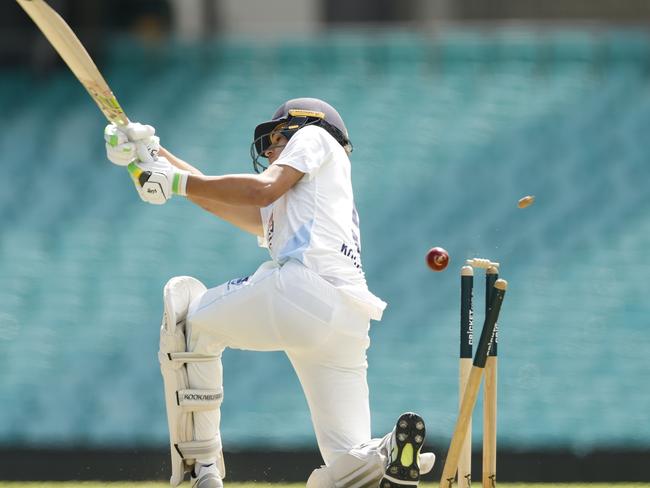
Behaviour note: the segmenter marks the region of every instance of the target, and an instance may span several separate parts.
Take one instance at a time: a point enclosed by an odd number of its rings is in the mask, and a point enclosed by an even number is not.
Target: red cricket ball
[[[440,271],[444,270],[447,266],[449,262],[449,255],[447,251],[441,247],[433,247],[427,252],[426,257],[426,261],[428,266],[434,271]]]

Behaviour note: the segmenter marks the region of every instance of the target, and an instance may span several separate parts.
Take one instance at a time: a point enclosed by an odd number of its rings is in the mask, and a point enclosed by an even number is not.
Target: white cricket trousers
[[[321,277],[298,262],[290,261],[279,268],[274,262],[266,262],[250,277],[231,281],[209,290],[190,304],[186,323],[188,351],[220,356],[226,347],[256,351],[285,351],[297,374],[307,400],[320,451],[326,466],[355,446],[371,439],[366,350],[369,345],[369,315],[361,306]],[[190,389],[222,389],[222,365],[220,360],[215,362],[189,363],[187,367]],[[194,412],[195,440],[220,439],[220,411]],[[250,373],[243,369],[238,374],[245,375]],[[215,462],[201,458],[200,462]]]

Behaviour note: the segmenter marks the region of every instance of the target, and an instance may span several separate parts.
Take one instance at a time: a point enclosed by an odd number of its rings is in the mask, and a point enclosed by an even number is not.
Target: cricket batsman
[[[295,369],[305,394],[324,465],[314,470],[307,481],[307,488],[396,488],[417,486],[421,474],[431,471],[436,457],[431,453],[419,453],[425,437],[425,423],[419,415],[410,412],[400,415],[392,432],[380,439],[371,439],[366,353],[370,320],[380,320],[386,304],[368,290],[362,266],[359,217],[354,204],[349,154],[353,150],[345,124],[337,111],[323,100],[300,97],[283,103],[269,120],[256,126],[251,149],[255,174],[206,175],[160,146],[153,127],[136,123],[124,127],[106,126],[105,136],[108,159],[115,164],[127,167],[142,200],[154,204],[164,204],[175,195],[185,197],[205,210],[257,237],[259,245],[267,248],[271,257],[252,274],[209,289],[196,279],[186,276],[172,278],[163,289],[164,313],[161,329],[159,358],[164,384],[172,463],[171,486],[178,486],[189,472],[193,488],[221,488],[226,474],[220,434],[220,408],[223,398],[221,354],[226,347],[256,351],[284,351]]]

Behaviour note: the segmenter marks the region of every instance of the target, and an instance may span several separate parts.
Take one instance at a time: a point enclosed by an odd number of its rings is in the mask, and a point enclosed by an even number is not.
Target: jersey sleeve
[[[322,128],[315,126],[307,126],[297,131],[296,133],[290,140],[278,159],[275,163],[276,164],[289,166],[312,177],[330,156],[330,149],[324,137],[328,135]]]

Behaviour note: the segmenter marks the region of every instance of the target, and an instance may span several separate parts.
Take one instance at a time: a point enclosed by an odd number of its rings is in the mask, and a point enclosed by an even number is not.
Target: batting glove
[[[166,203],[174,194],[186,196],[186,188],[189,172],[180,170],[172,165],[163,157],[158,157],[156,161],[150,162],[142,162],[137,160],[128,164],[127,168],[135,184],[141,199],[146,202],[159,205]]]
[[[144,162],[155,162],[160,148],[159,139],[155,134],[155,129],[151,126],[138,123],[130,123],[126,126],[120,127],[114,124],[109,124],[104,131],[104,137],[106,145],[107,158],[114,164],[121,166],[125,166],[137,160]]]

